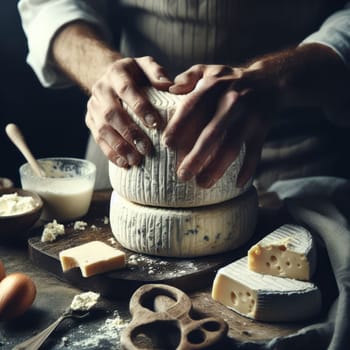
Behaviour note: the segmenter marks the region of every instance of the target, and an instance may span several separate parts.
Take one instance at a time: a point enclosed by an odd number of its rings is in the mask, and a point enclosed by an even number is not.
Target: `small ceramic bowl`
[[[28,237],[29,230],[32,228],[39,219],[43,208],[43,202],[41,198],[37,193],[17,188],[4,188],[0,190],[0,198],[2,195],[16,193],[20,196],[31,196],[34,200],[35,204],[34,208],[28,211],[19,214],[9,215],[4,216],[0,214],[0,243],[7,242],[20,243],[23,239]]]

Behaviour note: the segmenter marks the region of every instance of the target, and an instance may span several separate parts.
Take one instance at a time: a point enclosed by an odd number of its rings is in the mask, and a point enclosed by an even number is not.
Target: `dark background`
[[[26,161],[17,149],[8,138],[5,132],[6,123],[14,122],[20,127],[28,144],[37,158],[43,157],[54,156],[84,157],[85,149],[89,131],[85,125],[85,114],[87,97],[77,88],[61,89],[48,89],[41,86],[30,66],[26,63],[27,47],[26,39],[22,29],[17,7],[17,0],[1,0],[0,7],[0,158],[0,177],[7,177],[12,179],[16,185],[20,187],[18,171],[19,166]]]

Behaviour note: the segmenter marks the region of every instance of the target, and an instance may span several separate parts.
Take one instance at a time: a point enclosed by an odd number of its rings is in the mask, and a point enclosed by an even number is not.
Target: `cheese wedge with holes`
[[[212,298],[244,316],[261,321],[272,322],[288,322],[305,320],[316,316],[321,310],[321,294],[319,289],[313,283],[257,273],[248,269],[247,264],[247,257],[245,257],[220,269],[217,273],[213,283],[212,292]]]
[[[182,182],[178,181],[176,173],[177,156],[175,152],[164,146],[161,142],[161,134],[159,130],[146,128],[142,123],[139,118],[132,113],[128,106],[124,106],[130,115],[149,137],[153,146],[153,152],[151,156],[146,156],[143,163],[139,166],[126,169],[121,168],[109,161],[109,176],[112,187],[120,196],[130,201],[141,204],[162,207],[175,207],[179,208],[204,206],[219,203],[236,197],[247,190],[251,184],[251,180],[242,188],[236,187],[236,180],[244,159],[245,151],[245,147],[243,146],[237,158],[229,167],[222,178],[213,186],[207,190],[196,185],[195,178],[190,181]],[[177,106],[180,104],[184,97],[183,95],[177,95],[151,88],[147,90],[147,94],[150,101],[157,109],[162,117],[167,121],[171,118]]]
[[[316,247],[311,233],[306,229],[300,226],[287,224],[280,227],[265,237],[249,249],[248,254],[248,268],[253,271],[265,274],[302,280],[309,280],[314,272],[316,265]]]
[[[126,258],[125,253],[106,244],[100,241],[93,241],[71,248],[64,250],[59,253],[59,258],[61,263],[62,269],[64,272],[76,267],[80,268],[83,277],[89,277],[98,274],[117,269],[125,268]]]
[[[254,233],[257,216],[257,196],[255,188],[251,187],[246,193],[229,201],[211,206],[181,209],[177,208],[160,208],[141,205],[130,202],[121,197],[114,191],[111,196],[110,211],[110,221],[112,233],[122,246],[133,251],[146,254],[171,257],[192,257],[216,254],[238,248],[249,240]]]

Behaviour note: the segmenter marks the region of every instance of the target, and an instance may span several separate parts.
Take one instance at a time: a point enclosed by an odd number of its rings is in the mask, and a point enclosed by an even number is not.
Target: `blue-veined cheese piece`
[[[280,227],[266,236],[261,240],[250,248],[248,252],[248,268],[256,272],[278,276],[292,278],[306,281],[310,279],[316,267],[316,247],[311,233],[303,227],[298,225],[287,224]]]
[[[110,223],[113,234],[122,246],[133,251],[146,254],[171,257],[192,257],[216,254],[232,250],[239,247],[248,241],[254,233],[257,215],[257,196],[255,188],[251,187],[246,193],[229,201],[211,206],[181,209],[177,208],[165,208],[146,206],[130,202],[113,191],[110,206]]]
[[[262,274],[249,270],[247,266],[247,257],[244,257],[218,270],[213,283],[212,292],[212,298],[225,305],[235,311],[247,317],[261,321],[274,322],[288,322],[304,320],[315,316],[321,311],[321,293],[317,286],[310,282],[308,282]]]
[[[236,187],[236,180],[244,159],[245,151],[244,144],[236,159],[226,171],[222,178],[208,190],[197,186],[195,179],[184,182],[178,181],[176,173],[177,156],[175,152],[164,146],[161,142],[161,134],[159,130],[146,128],[142,123],[138,117],[133,114],[128,106],[124,106],[134,120],[149,137],[153,145],[154,150],[151,156],[145,156],[143,163],[139,166],[135,166],[128,169],[121,168],[109,161],[109,176],[112,187],[119,195],[128,200],[136,203],[160,207],[175,207],[179,208],[204,206],[219,203],[236,197],[247,190],[251,184],[251,180],[242,188]],[[162,117],[167,121],[170,119],[179,103],[183,100],[184,95],[177,95],[151,88],[146,91],[150,101],[156,108]]]

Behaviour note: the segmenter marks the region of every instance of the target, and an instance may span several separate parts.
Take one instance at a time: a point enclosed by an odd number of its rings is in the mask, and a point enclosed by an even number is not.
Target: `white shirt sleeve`
[[[338,11],[331,15],[322,25],[318,31],[312,34],[303,40],[302,44],[313,43],[318,43],[323,44],[333,49],[342,59],[346,65],[350,68],[350,2],[348,2],[343,9]]]
[[[23,28],[27,38],[28,48],[27,62],[32,68],[43,86],[48,87],[62,87],[72,84],[62,73],[58,72],[50,58],[49,52],[52,39],[57,31],[64,25],[70,22],[78,20],[83,20],[92,24],[98,28],[108,41],[112,39],[104,15],[106,8],[106,3],[102,0],[92,0],[88,1],[76,0],[20,0],[18,6]]]

